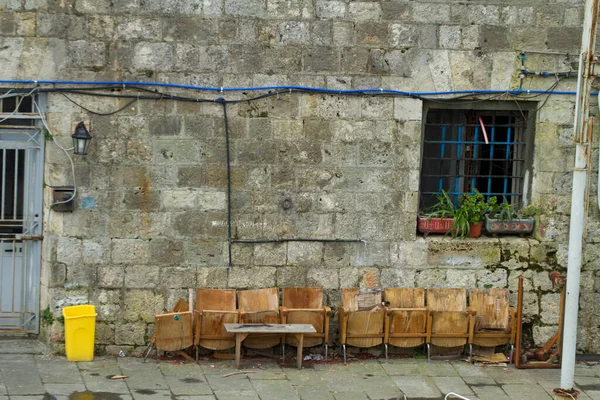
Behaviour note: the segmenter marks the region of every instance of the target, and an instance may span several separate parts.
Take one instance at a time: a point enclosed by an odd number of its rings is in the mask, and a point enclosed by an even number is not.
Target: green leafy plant
[[[503,221],[508,221],[516,219],[520,216],[512,203],[511,205],[507,200],[505,196],[502,203],[496,205],[491,209],[490,214],[490,218],[497,219]]]
[[[55,319],[53,315],[48,306],[44,309],[40,311],[40,319],[42,326],[51,326]]]
[[[455,210],[453,217],[454,221],[449,232],[454,237],[459,237],[464,238],[469,234],[471,225],[482,222],[483,219],[488,210],[496,205],[496,197],[490,197],[490,199],[486,201],[484,195],[475,189],[473,193],[464,193],[459,199],[459,205]]]
[[[471,193],[462,194],[459,200],[459,206],[457,210],[462,209],[466,216],[470,224],[475,224],[481,222],[488,210],[496,205],[497,201],[496,197],[491,197],[487,202],[484,196],[476,189]]]
[[[520,210],[520,215],[523,217],[527,218],[531,218],[542,215],[544,211],[540,208],[539,208],[532,204],[530,204]]]
[[[452,200],[446,191],[442,189],[442,193],[436,195],[437,203],[430,207],[425,214],[427,219],[434,218],[454,218],[455,210],[456,212],[455,206]]]
[[[497,219],[503,221],[509,221],[518,219],[531,218],[541,215],[543,212],[541,209],[533,205],[529,205],[519,210],[516,209],[515,205],[508,202],[506,198],[504,198],[502,203],[494,205],[490,212],[490,218]]]

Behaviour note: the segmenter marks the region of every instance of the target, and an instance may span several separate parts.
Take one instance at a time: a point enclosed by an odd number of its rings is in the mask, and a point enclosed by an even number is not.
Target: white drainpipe
[[[561,354],[561,389],[570,390],[574,385],[574,376],[579,300],[579,289],[583,239],[585,231],[588,205],[586,199],[587,183],[591,160],[593,130],[592,121],[589,114],[591,85],[593,79],[591,75],[593,66],[595,39],[598,17],[598,8],[600,0],[586,0],[585,6],[581,53],[580,54],[574,129],[574,140],[576,145],[575,166],[573,174],[573,182],[568,252],[568,264],[564,318],[563,344]]]

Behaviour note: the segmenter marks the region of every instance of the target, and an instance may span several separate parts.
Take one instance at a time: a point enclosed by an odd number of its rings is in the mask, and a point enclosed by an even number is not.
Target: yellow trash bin
[[[63,307],[63,313],[65,325],[65,347],[67,359],[72,362],[87,361],[92,361],[94,357],[95,327],[96,317],[95,306],[91,305],[78,305],[78,306]]]

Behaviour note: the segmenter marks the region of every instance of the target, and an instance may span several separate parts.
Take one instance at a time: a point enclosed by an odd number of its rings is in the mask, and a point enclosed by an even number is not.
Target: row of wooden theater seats
[[[387,288],[384,292],[385,305],[381,305],[371,310],[361,310],[358,303],[359,289],[342,289],[342,305],[339,309],[339,332],[344,358],[346,362],[346,346],[366,348],[384,344],[387,358],[387,346],[408,347],[417,347],[425,344],[429,353],[429,346],[454,347],[473,344],[485,347],[493,347],[503,344],[513,345],[515,337],[514,312],[509,306],[507,289],[493,289],[486,291],[476,289],[470,290],[470,308],[467,307],[467,291],[462,289]],[[170,313],[156,316],[156,331],[153,342],[158,349],[167,351],[180,350],[194,345],[217,351],[235,347],[234,336],[225,332],[224,323],[295,323],[312,324],[318,333],[305,336],[304,346],[309,347],[324,344],[326,358],[329,341],[329,322],[330,308],[323,305],[323,294],[321,288],[283,288],[281,307],[277,288],[255,290],[197,289],[196,294],[196,305],[193,313],[177,309],[177,319]],[[297,342],[293,336],[282,336],[278,334],[267,334],[248,337],[243,344],[249,348],[262,349],[285,343],[295,346]]]
[[[235,348],[235,339],[233,335],[226,332],[224,324],[248,323],[283,324],[312,324],[317,333],[304,334],[304,348],[323,344],[327,355],[329,339],[329,324],[330,308],[323,305],[323,294],[321,288],[281,288],[281,307],[279,303],[279,293],[276,287],[256,290],[212,289],[197,289],[196,294],[196,303],[193,313],[177,309],[170,313],[157,315],[155,319],[156,332],[153,338],[153,342],[158,350],[172,351],[185,349],[193,345],[196,347],[196,358],[198,358],[198,348],[202,347],[211,350],[218,351]],[[292,335],[269,334],[251,335],[243,341],[243,345],[248,348],[259,349],[269,348],[281,343],[285,353],[285,343],[296,346],[298,340]],[[177,313],[177,321],[173,318]]]
[[[342,306],[339,310],[340,341],[346,363],[346,346],[366,348],[384,344],[386,359],[388,345],[408,348],[426,345],[429,360],[431,345],[442,347],[460,347],[468,344],[472,357],[472,346],[493,347],[504,344],[511,345],[511,359],[516,333],[515,309],[509,308],[508,289],[491,289],[487,291],[473,288],[469,294],[470,306],[467,307],[467,289],[386,288],[384,292],[384,300],[381,306],[370,310],[360,310],[358,303],[359,289],[342,289]]]

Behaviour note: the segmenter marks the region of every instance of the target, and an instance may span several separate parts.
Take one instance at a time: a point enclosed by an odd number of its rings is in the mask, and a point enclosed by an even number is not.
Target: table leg
[[[240,333],[236,333],[236,338],[235,357],[235,362],[236,368],[240,368],[241,349],[241,345],[243,338],[242,334]]]
[[[302,368],[303,350],[303,334],[298,334],[297,336],[298,340],[297,353],[297,368],[300,369]]]

